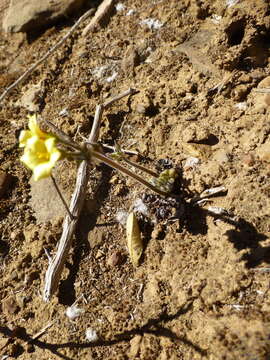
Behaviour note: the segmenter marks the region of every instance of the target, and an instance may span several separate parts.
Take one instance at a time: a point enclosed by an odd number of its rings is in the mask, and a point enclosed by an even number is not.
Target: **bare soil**
[[[269,94],[257,92],[257,88],[269,88],[270,5],[264,0],[216,1],[157,1],[125,0],[124,9],[115,12],[105,26],[84,39],[81,35],[85,22],[50,59],[43,64],[21,85],[6,98],[0,110],[1,170],[10,175],[8,186],[1,199],[0,227],[1,277],[0,287],[1,307],[1,358],[38,359],[185,359],[228,359],[265,360],[270,358],[270,313],[269,278],[270,245],[269,196],[269,153],[270,149]],[[41,299],[48,260],[44,249],[53,254],[62,230],[63,208],[55,205],[59,200],[45,180],[34,184],[30,173],[19,160],[18,135],[27,125],[27,116],[32,109],[54,123],[79,142],[90,133],[96,105],[130,87],[137,89],[138,93],[116,103],[104,113],[100,137],[102,143],[113,145],[115,141],[126,149],[139,151],[140,155],[135,160],[152,169],[156,169],[163,159],[182,170],[182,180],[179,189],[184,193],[180,213],[169,204],[160,216],[159,208],[165,209],[163,203],[147,204],[149,212],[141,223],[145,246],[140,265],[134,268],[128,256],[124,227],[115,219],[119,211],[129,211],[135,201],[149,194],[142,186],[103,165],[91,170],[88,194],[77,233],[57,292],[48,304]],[[3,90],[62,37],[74,23],[74,19],[69,19],[37,34],[1,34],[0,85]],[[68,201],[75,185],[76,164],[64,160],[53,172]],[[224,195],[214,198],[202,208],[190,206],[188,199],[209,188],[223,185],[228,190]],[[86,312],[72,322],[65,314],[67,307],[82,295],[77,305]],[[223,207],[230,215],[230,219],[211,215],[206,210],[209,205]],[[97,333],[98,341],[90,343],[85,334],[89,328]],[[54,323],[38,339],[30,339],[50,322]],[[194,156],[201,161],[195,166],[187,166],[186,160]],[[147,25],[145,19],[159,20]]]

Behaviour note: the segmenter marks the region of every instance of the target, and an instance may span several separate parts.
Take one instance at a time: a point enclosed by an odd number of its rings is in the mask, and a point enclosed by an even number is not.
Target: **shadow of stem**
[[[49,351],[56,355],[60,358],[66,360],[74,360],[58,351],[65,348],[76,349],[91,348],[112,346],[124,342],[128,342],[136,335],[150,334],[159,337],[167,337],[174,341],[183,343],[185,345],[191,348],[202,356],[207,356],[207,352],[183,336],[179,336],[169,329],[163,326],[168,322],[178,318],[180,316],[187,313],[192,307],[194,298],[185,305],[185,306],[181,308],[174,314],[167,314],[166,311],[160,314],[157,318],[149,319],[145,325],[133,329],[120,334],[116,334],[112,340],[103,340],[101,339],[93,343],[86,342],[82,343],[74,342],[70,342],[59,344],[53,344],[36,339],[32,339],[31,335],[27,334],[25,329],[21,327],[21,331],[14,335],[13,331],[6,327],[0,327],[0,332],[6,336],[9,337],[11,342],[17,339],[21,339],[38,347]]]

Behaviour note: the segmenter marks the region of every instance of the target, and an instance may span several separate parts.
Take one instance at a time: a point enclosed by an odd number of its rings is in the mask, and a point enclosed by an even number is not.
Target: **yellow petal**
[[[46,147],[45,142],[38,137],[36,136],[32,136],[27,142],[26,149],[32,152],[37,154],[37,157],[46,157],[46,155],[48,152]]]
[[[56,138],[52,137],[51,137],[46,140],[45,141],[45,145],[47,150],[50,155],[50,161],[55,163],[62,157],[62,153],[61,152],[56,146],[57,141]]]
[[[37,117],[34,113],[34,115],[29,115],[28,118],[29,119],[28,126],[30,130],[30,131],[34,136],[38,136],[39,138],[43,138],[43,139],[48,137],[48,134],[44,133],[39,127],[37,121]]]
[[[127,219],[126,227],[127,241],[128,248],[131,260],[134,266],[138,266],[139,264],[139,260],[142,254],[143,250],[143,244],[137,219],[134,213],[130,213]]]
[[[29,130],[25,130],[21,131],[19,138],[19,147],[23,147],[26,146],[27,141],[31,138],[32,134]]]
[[[46,150],[50,153],[56,149],[57,149],[56,146],[56,138],[52,137],[50,137],[44,141],[45,147],[46,145]]]
[[[47,163],[42,163],[37,166],[33,169],[33,172],[34,180],[37,181],[43,178],[45,178],[51,175],[52,169],[55,164],[49,163],[51,162],[45,162]]]
[[[31,151],[28,149],[26,149],[23,155],[20,159],[27,167],[33,171],[35,167],[45,162],[46,160],[45,158],[45,160],[40,157],[38,157],[36,153]]]

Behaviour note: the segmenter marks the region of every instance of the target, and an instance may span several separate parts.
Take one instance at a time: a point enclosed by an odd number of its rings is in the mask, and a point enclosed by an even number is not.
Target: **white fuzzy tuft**
[[[160,29],[163,25],[164,24],[159,21],[159,20],[151,18],[148,18],[143,20],[139,23],[142,25],[144,25],[148,26],[148,28],[152,30],[156,30]]]
[[[69,307],[66,310],[66,315],[70,320],[74,320],[75,319],[85,312],[85,310],[83,309],[78,308],[76,305],[73,305]]]
[[[148,209],[147,207],[142,200],[143,199],[137,198],[139,199],[136,199],[133,205],[133,211],[136,212],[140,213],[146,216],[148,215]]]
[[[116,221],[120,223],[123,226],[127,225],[126,224],[127,219],[128,215],[128,212],[127,212],[123,210],[119,210],[116,214],[115,219],[116,217]]]

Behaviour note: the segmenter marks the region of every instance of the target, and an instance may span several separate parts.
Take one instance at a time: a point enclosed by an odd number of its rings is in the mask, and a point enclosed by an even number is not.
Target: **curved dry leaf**
[[[126,227],[127,241],[128,248],[131,259],[132,262],[134,266],[138,266],[139,264],[139,260],[142,254],[143,250],[143,244],[137,219],[134,213],[130,213],[127,219]]]

